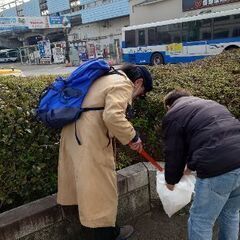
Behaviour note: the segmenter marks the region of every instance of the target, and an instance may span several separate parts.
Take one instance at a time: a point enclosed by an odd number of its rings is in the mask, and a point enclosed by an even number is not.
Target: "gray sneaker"
[[[133,234],[134,230],[134,228],[130,225],[125,225],[120,227],[120,232],[117,238],[115,239],[118,240],[126,240]]]

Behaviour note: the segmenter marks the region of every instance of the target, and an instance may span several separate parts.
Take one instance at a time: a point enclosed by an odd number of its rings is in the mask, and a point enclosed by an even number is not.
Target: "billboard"
[[[24,30],[25,29],[36,29],[57,28],[67,28],[71,27],[70,22],[68,17],[62,16],[57,16],[51,17],[53,16],[47,16],[45,17],[0,17],[0,31]]]
[[[208,7],[219,5],[232,3],[235,2],[240,2],[240,0],[182,0],[182,7],[183,11],[186,11],[199,9],[203,8]]]

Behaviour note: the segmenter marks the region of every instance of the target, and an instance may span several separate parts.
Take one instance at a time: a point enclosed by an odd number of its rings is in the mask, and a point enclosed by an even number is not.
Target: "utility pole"
[[[65,58],[68,64],[69,63],[70,63],[69,51],[70,49],[68,37],[68,29],[67,24],[68,26],[69,22],[66,17],[65,19],[64,17],[63,24],[62,22],[64,29],[64,34],[66,46],[65,51]]]
[[[66,45],[66,47],[65,51],[66,49],[65,56],[67,63],[70,63],[69,51],[70,49],[68,37],[68,29],[66,26],[64,29],[64,33]]]

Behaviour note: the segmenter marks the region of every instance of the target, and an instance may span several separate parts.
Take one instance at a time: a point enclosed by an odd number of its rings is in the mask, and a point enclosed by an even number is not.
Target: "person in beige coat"
[[[58,187],[57,202],[62,205],[78,205],[80,222],[82,223],[85,236],[85,240],[123,240],[128,238],[134,230],[130,226],[119,228],[116,225],[116,220],[118,200],[117,185],[114,154],[113,150],[112,139],[117,138],[124,145],[129,144],[130,148],[136,151],[141,151],[142,147],[142,142],[131,123],[126,118],[126,110],[128,105],[139,96],[143,95],[152,90],[152,77],[146,68],[142,66],[126,65],[120,71],[121,74],[112,74],[106,75],[96,80],[90,88],[84,100],[83,107],[105,107],[101,110],[84,112],[76,122],[65,126],[62,130],[61,135],[59,155],[58,178]],[[82,144],[79,145],[76,139],[76,135]]]

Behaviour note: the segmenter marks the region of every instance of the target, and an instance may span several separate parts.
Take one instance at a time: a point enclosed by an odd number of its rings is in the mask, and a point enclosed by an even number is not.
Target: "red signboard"
[[[182,0],[182,7],[183,11],[186,11],[200,9],[208,7],[212,7],[213,6],[227,4],[235,2],[240,2],[240,0]]]

